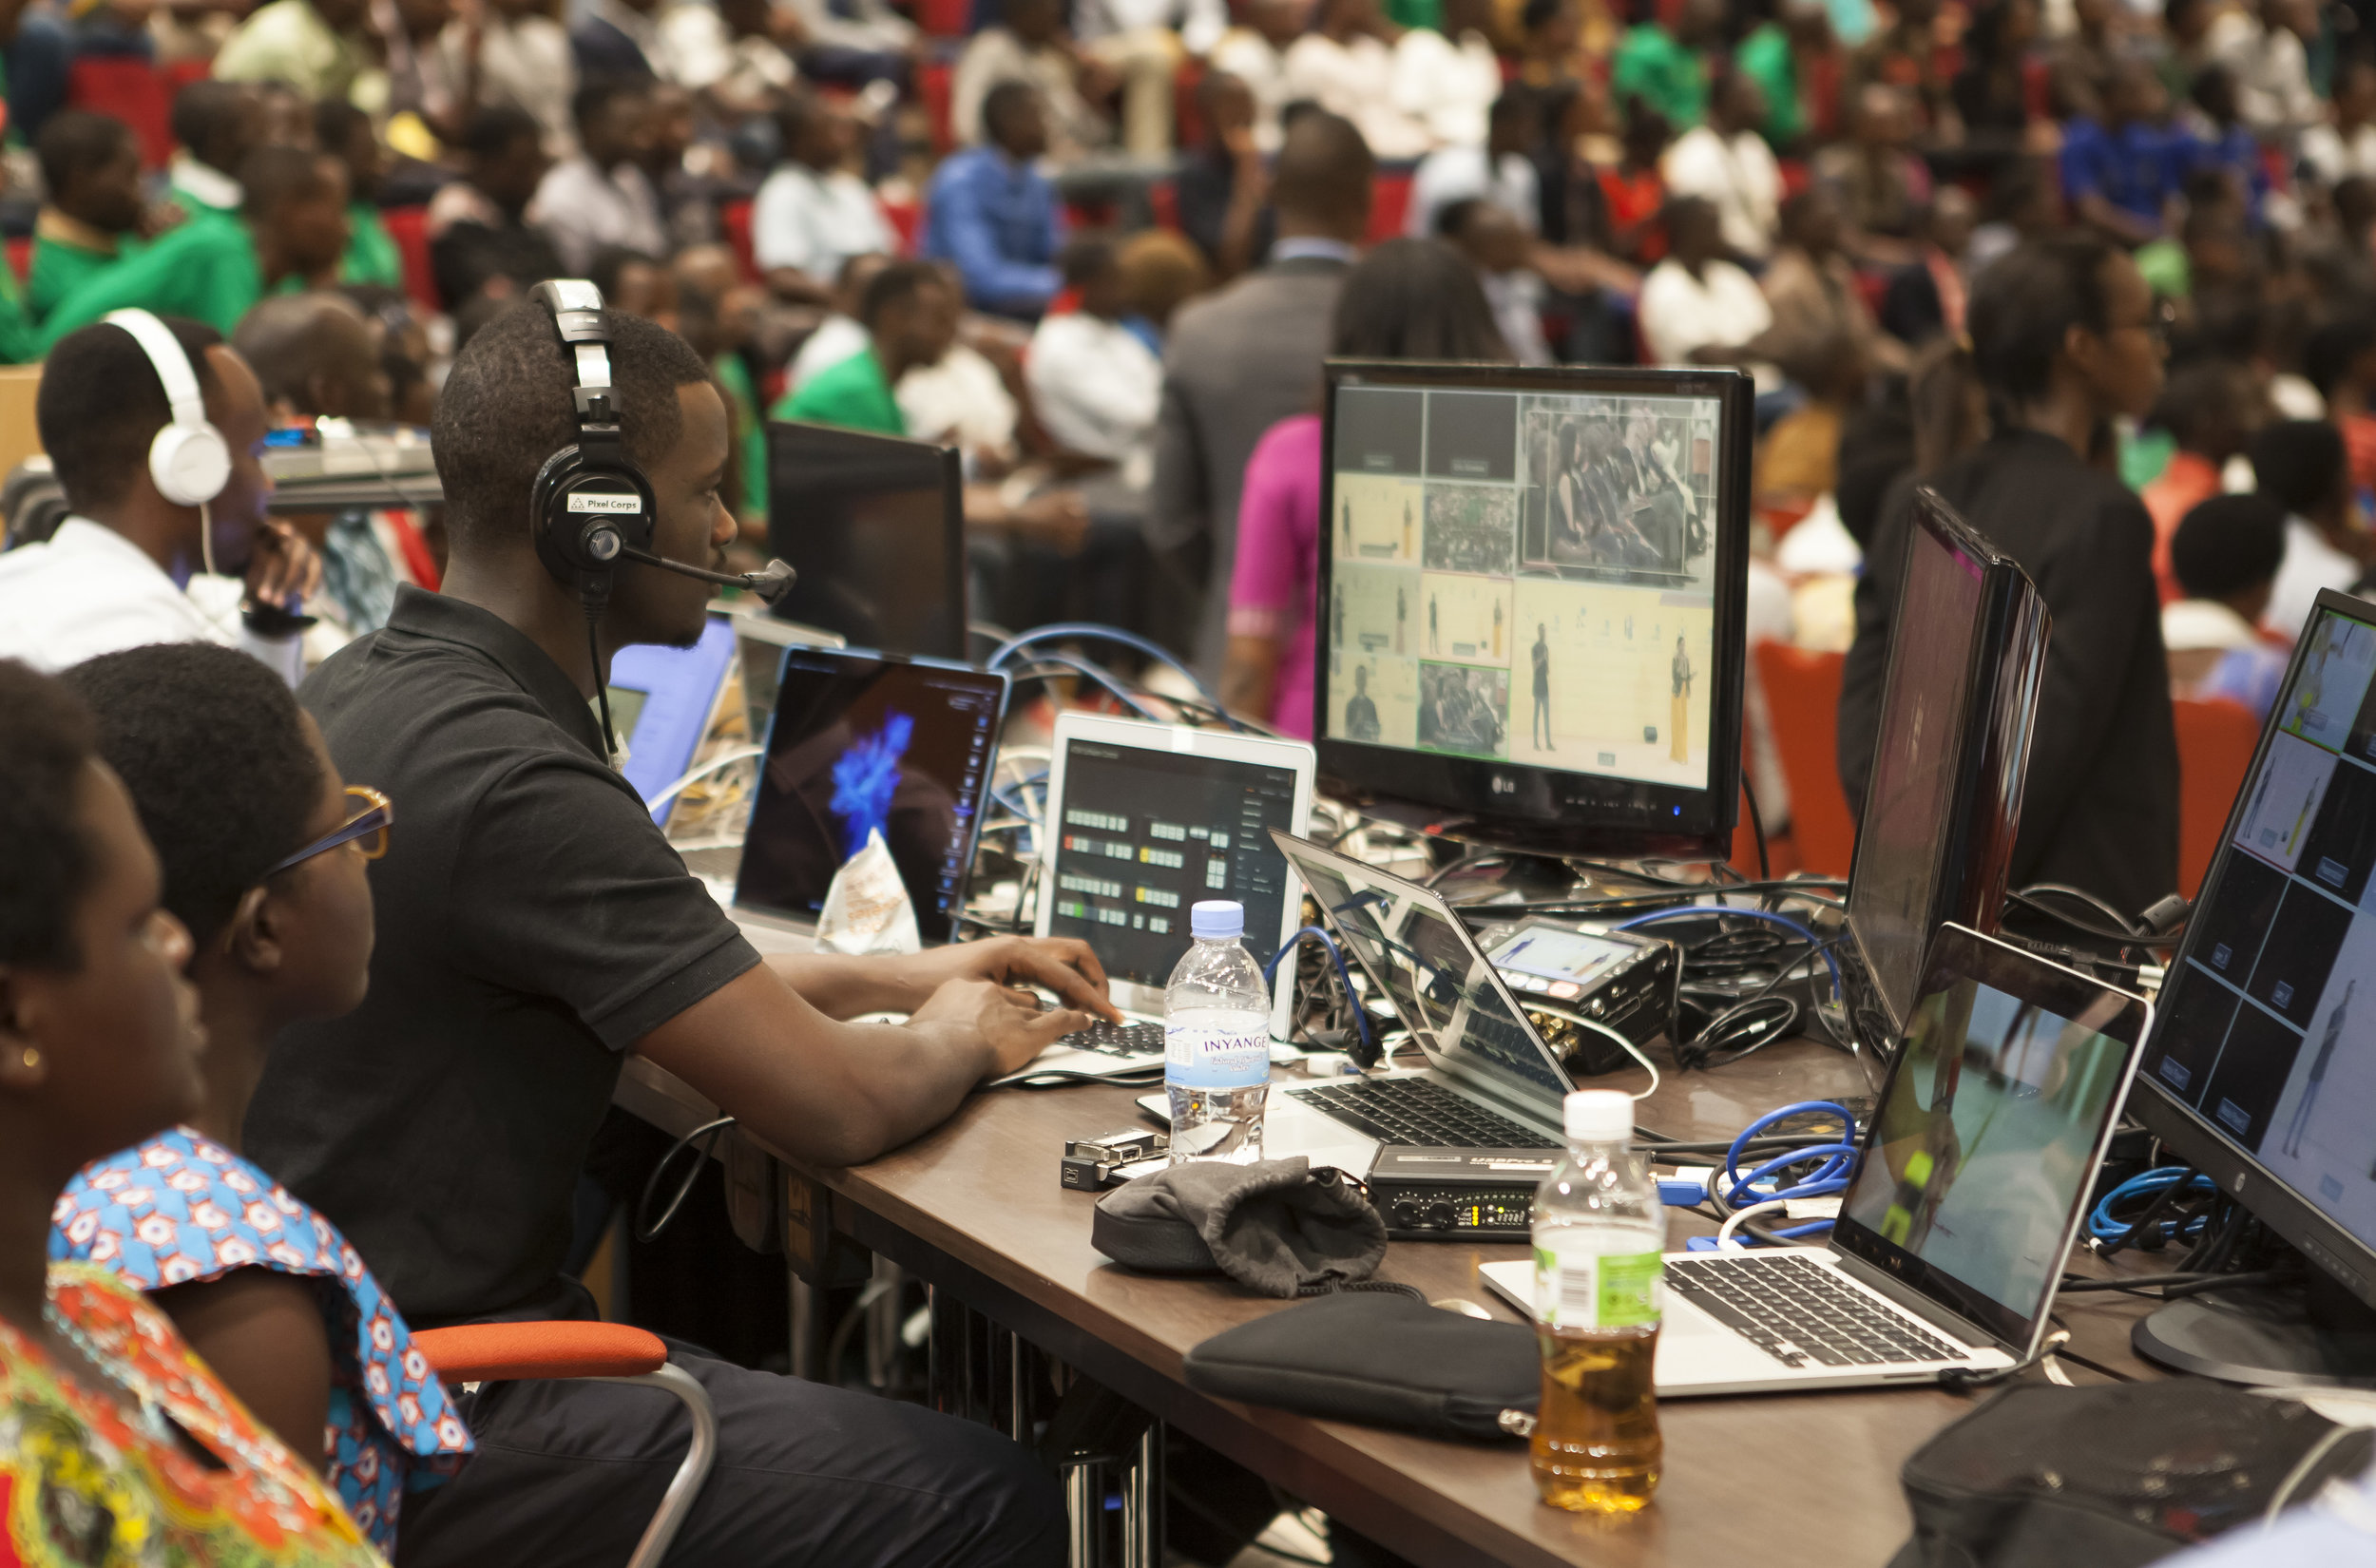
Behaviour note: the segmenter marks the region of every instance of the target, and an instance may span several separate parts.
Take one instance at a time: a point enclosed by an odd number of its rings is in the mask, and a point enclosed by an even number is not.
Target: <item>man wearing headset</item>
[[[260,386],[246,363],[207,325],[132,310],[74,332],[58,343],[47,361],[36,401],[37,429],[71,511],[48,541],[0,553],[0,654],[52,672],[104,653],[156,642],[204,641],[244,647],[294,683],[303,675],[298,612],[321,578],[318,557],[289,525],[265,516],[271,487],[258,461],[267,424]]]
[[[630,1050],[670,1069],[772,1144],[827,1167],[864,1162],[949,1116],[971,1089],[1113,1008],[1085,945],[1003,938],[902,957],[759,956],[692,875],[604,755],[604,721],[591,705],[620,646],[696,641],[713,588],[680,572],[713,568],[738,529],[719,494],[733,453],[726,406],[699,353],[664,328],[584,305],[589,284],[548,284],[473,335],[442,391],[432,430],[451,544],[442,595],[400,588],[388,626],[334,654],[301,690],[341,771],[382,788],[405,822],[372,875],[377,931],[370,996],[345,1020],[293,1030],[278,1043],[246,1122],[248,1151],[339,1223],[413,1322],[591,1316],[591,1301],[563,1269],[575,1180]],[[673,1358],[706,1386],[722,1424],[718,1462],[672,1553],[674,1560],[766,1565],[1057,1565],[1065,1557],[1061,1499],[1025,1450],[989,1430],[887,1400],[748,1370],[680,1348]],[[489,1385],[461,1402],[481,1451],[465,1474],[408,1504],[398,1559],[403,1568],[534,1560],[543,1568],[618,1563],[650,1517],[689,1437],[680,1410],[636,1388],[562,1381]],[[1044,985],[1069,1004],[1043,1014],[1021,983]],[[876,1010],[909,1014],[905,1025],[845,1022]]]

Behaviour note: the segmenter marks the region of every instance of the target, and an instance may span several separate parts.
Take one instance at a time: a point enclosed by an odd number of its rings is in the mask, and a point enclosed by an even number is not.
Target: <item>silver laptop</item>
[[[1945,1367],[2004,1368],[2035,1355],[2046,1334],[2053,1299],[2138,1056],[2151,1013],[2144,1000],[1962,927],[1945,925],[1928,947],[1919,989],[1828,1247],[1666,1253],[1666,1306],[1655,1369],[1659,1394],[1675,1395],[1928,1383]],[[1485,1265],[1489,1285],[1531,1311],[1532,1264]]]
[[[1265,963],[1301,926],[1301,888],[1269,835],[1273,831],[1304,832],[1314,790],[1314,752],[1307,742],[1066,712],[1056,721],[1041,841],[1034,935],[1078,938],[1097,954],[1125,1024],[1102,1024],[1061,1042],[1003,1081],[1152,1077],[1161,1072],[1164,986],[1189,944],[1189,908],[1202,899],[1236,899],[1246,910],[1245,947]],[[1280,1042],[1289,1034],[1293,986],[1275,985],[1270,1033]]]
[[[1477,939],[1437,892],[1286,833],[1272,836],[1346,952],[1392,1007],[1426,1060],[1424,1069],[1277,1087],[1266,1106],[1264,1149],[1272,1158],[1301,1154],[1361,1176],[1369,1174],[1382,1142],[1510,1154],[1509,1168],[1547,1168],[1560,1146],[1561,1102],[1579,1083],[1529,1022]]]

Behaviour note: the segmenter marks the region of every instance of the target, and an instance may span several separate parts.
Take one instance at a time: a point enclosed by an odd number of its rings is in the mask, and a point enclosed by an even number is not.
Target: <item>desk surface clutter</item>
[[[864,1244],[1337,1519],[1422,1564],[1807,1564],[1884,1563],[1909,1530],[1898,1469],[1916,1447],[1973,1404],[1930,1388],[1663,1400],[1666,1469],[1656,1501],[1643,1515],[1606,1522],[1539,1504],[1522,1444],[1463,1445],[1210,1400],[1181,1383],[1181,1356],[1207,1336],[1284,1306],[1222,1282],[1137,1276],[1103,1258],[1089,1243],[1094,1195],[1062,1189],[1055,1169],[1062,1141],[1133,1123],[1132,1087],[1083,1086],[1048,1092],[996,1091],[976,1095],[944,1127],[864,1168],[815,1173],[834,1195],[834,1223]],[[1864,1092],[1858,1066],[1840,1053],[1803,1041],[1770,1049],[1716,1074],[1672,1075],[1640,1107],[1639,1124],[1677,1138],[1728,1138],[1762,1110],[1789,1100]],[[1462,1297],[1504,1319],[1516,1315],[1483,1284],[1477,1266],[1523,1256],[1521,1247],[1396,1241],[1378,1275],[1438,1298]],[[2150,1304],[2112,1293],[2065,1297],[2056,1308],[2078,1353],[2135,1377],[2160,1375],[2130,1354],[2128,1326]],[[683,1084],[641,1061],[631,1063],[618,1097],[626,1108],[680,1133],[714,1113]],[[1671,1245],[1709,1226],[1694,1216],[1676,1214]],[[1606,1086],[1639,1090],[1647,1074],[1609,1074]]]

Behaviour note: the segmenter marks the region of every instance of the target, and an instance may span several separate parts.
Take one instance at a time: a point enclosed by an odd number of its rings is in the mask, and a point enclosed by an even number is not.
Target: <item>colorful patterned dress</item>
[[[0,1321],[0,1568],[379,1568],[383,1563],[334,1496],[218,1383],[163,1315],[105,1269],[56,1263],[48,1275],[50,1303],[75,1338],[144,1408],[136,1419],[111,1391],[86,1388],[86,1369],[67,1373],[45,1348],[10,1322]],[[174,1433],[175,1427],[221,1463],[209,1465]]]
[[[328,1325],[333,1374],[325,1444],[327,1476],[354,1519],[385,1554],[393,1554],[403,1493],[443,1482],[471,1451],[470,1435],[390,1301],[354,1250],[332,1225],[251,1163],[188,1128],[176,1128],[87,1167],[68,1185],[53,1211],[50,1256],[97,1263],[142,1291],[220,1277],[241,1267],[259,1267],[313,1280]]]

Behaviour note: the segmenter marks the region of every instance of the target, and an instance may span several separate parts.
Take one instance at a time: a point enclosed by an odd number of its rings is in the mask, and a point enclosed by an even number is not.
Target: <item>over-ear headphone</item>
[[[179,506],[203,506],[220,496],[229,481],[233,462],[228,443],[206,416],[197,375],[180,341],[160,318],[144,309],[123,309],[108,314],[104,319],[127,333],[142,349],[157,375],[171,409],[171,420],[157,432],[149,450],[149,472],[163,499]]]
[[[565,279],[539,283],[530,294],[550,315],[573,366],[573,404],[579,438],[545,461],[531,488],[531,511],[539,558],[556,578],[576,590],[590,615],[598,614],[608,599],[614,568],[623,558],[649,552],[658,517],[649,480],[626,451],[609,357],[612,341],[599,288],[585,280]]]

